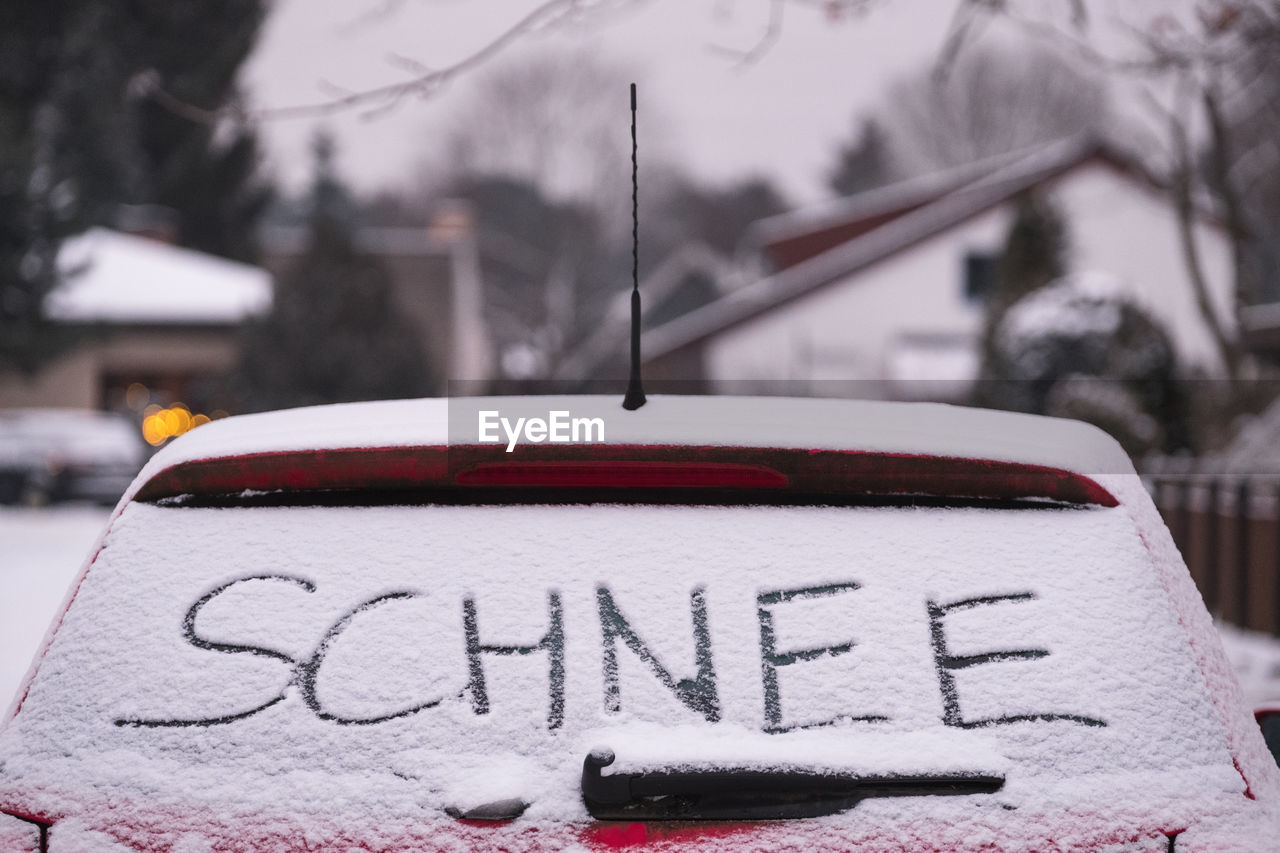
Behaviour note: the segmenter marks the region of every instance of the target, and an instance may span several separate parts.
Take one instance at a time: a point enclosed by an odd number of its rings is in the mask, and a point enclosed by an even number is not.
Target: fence
[[[1185,475],[1150,479],[1147,483],[1164,518],[1210,611],[1217,617],[1241,627],[1280,636],[1280,480],[1259,478]]]

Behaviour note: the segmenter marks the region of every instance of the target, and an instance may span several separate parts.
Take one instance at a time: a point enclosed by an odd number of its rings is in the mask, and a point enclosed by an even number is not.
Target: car
[[[20,503],[32,505],[71,500],[115,504],[132,481],[148,456],[137,426],[120,414],[74,409],[0,409],[0,503]]]
[[[1078,422],[921,403],[656,396],[634,412],[605,397],[464,398],[349,404],[226,418],[181,437],[153,457],[121,500],[0,728],[0,836],[9,851],[198,851],[642,850],[941,851],[1116,853],[1273,850],[1280,835],[1280,778],[1187,570],[1127,457],[1105,433]]]

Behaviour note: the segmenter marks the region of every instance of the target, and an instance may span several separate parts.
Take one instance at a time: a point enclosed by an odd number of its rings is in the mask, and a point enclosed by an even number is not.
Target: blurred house
[[[686,244],[659,263],[638,286],[642,296],[642,329],[647,331],[664,325],[731,293],[738,274],[730,260],[704,244],[696,241]],[[612,300],[599,324],[557,368],[553,379],[568,382],[585,380],[616,379],[628,376],[629,341],[631,317],[631,294],[629,289],[620,293]],[[679,378],[697,381],[697,376]]]
[[[1135,300],[1167,328],[1184,363],[1214,374],[1222,367],[1185,270],[1175,215],[1165,190],[1131,159],[1092,138],[1073,138],[872,190],[822,206],[760,221],[750,231],[746,284],[645,334],[646,376],[656,379],[702,379],[707,389],[743,391],[784,379],[795,393],[847,393],[831,381],[858,381],[857,393],[899,397],[961,397],[977,372],[985,293],[992,285],[1019,196],[1027,191],[1045,192],[1063,216],[1069,233],[1069,268],[1104,270],[1120,278]],[[1233,318],[1230,243],[1219,226],[1205,218],[1194,226],[1195,234],[1220,317]]]
[[[11,373],[0,376],[0,407],[64,407],[94,409],[123,409],[129,389],[145,386],[147,400],[166,403],[182,402],[193,410],[219,409],[220,382],[236,361],[240,324],[248,317],[267,311],[271,303],[271,280],[266,270],[167,244],[161,234],[142,235],[95,228],[62,244],[58,261],[65,281],[47,297],[46,310],[53,321],[81,331],[81,343],[31,377]]]
[[[480,253],[472,213],[464,202],[446,202],[437,207],[435,216],[426,228],[403,226],[364,226],[355,228],[353,238],[357,249],[381,261],[393,283],[397,305],[418,330],[427,363],[448,380],[484,381],[490,379],[493,360],[488,327],[484,317]],[[279,279],[307,249],[308,227],[271,227],[263,233],[262,264]]]

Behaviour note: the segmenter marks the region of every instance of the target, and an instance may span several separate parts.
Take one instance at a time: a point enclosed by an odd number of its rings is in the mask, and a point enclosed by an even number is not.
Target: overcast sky
[[[866,14],[835,20],[807,4],[788,4],[781,39],[758,61],[744,68],[711,49],[713,45],[750,48],[767,25],[769,0],[651,0],[583,29],[525,39],[521,51],[575,48],[628,64],[641,86],[642,130],[647,110],[662,118],[662,143],[693,175],[716,183],[755,172],[775,176],[796,202],[824,197],[824,178],[838,144],[850,135],[854,116],[877,107],[887,81],[934,62],[945,37],[954,0],[882,0]],[[321,101],[338,87],[355,90],[403,79],[406,72],[387,60],[395,54],[432,67],[447,66],[483,46],[538,4],[534,0],[277,0],[260,45],[247,68],[245,82],[257,107],[278,107]],[[350,182],[363,189],[409,186],[466,95],[465,79],[431,99],[406,101],[391,113],[370,119],[351,112],[321,120],[310,118],[269,121],[263,128],[271,166],[290,188],[297,188],[309,172],[308,140],[321,122],[334,130],[340,142],[340,169]],[[1157,8],[1168,0],[1131,0],[1125,10]],[[625,127],[626,91],[618,95]]]

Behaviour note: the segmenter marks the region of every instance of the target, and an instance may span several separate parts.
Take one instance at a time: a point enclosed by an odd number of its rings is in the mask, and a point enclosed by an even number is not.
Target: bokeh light
[[[135,411],[141,411],[147,406],[151,398],[151,393],[147,386],[139,382],[135,382],[129,385],[125,393],[125,400],[127,406]]]
[[[152,447],[158,447],[172,438],[183,434],[197,427],[210,422],[211,417],[202,413],[192,413],[187,405],[179,401],[166,408],[153,404],[146,407],[142,424],[142,436]],[[215,418],[220,412],[214,412]]]

